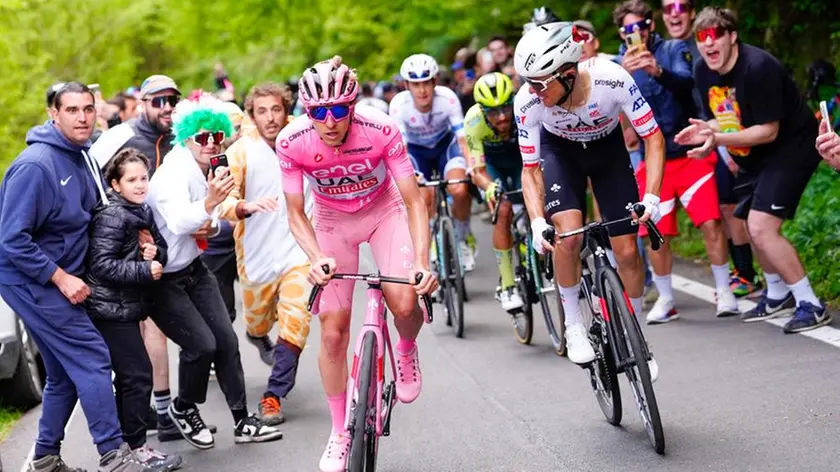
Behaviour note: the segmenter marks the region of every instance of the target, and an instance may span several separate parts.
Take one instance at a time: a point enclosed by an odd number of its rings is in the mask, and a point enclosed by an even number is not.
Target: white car
[[[45,371],[37,345],[26,329],[21,319],[0,298],[0,401],[7,405],[23,409],[28,409],[41,403],[45,378]]]

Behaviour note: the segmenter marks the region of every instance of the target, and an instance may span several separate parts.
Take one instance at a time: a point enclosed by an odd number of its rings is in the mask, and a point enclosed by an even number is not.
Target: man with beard
[[[152,75],[143,81],[140,91],[140,99],[142,103],[142,111],[137,117],[106,131],[91,148],[90,153],[102,169],[115,155],[124,148],[135,148],[149,159],[149,177],[151,178],[163,159],[172,149],[172,113],[182,94],[174,80],[164,75]],[[182,436],[166,412],[170,402],[169,379],[169,362],[167,344],[167,339],[154,323],[150,317],[142,323],[144,340],[153,366],[154,378],[154,395],[157,418],[150,414],[149,429],[158,429],[158,440],[169,441],[180,439]],[[147,239],[151,241],[151,235],[146,234]]]
[[[258,348],[264,362],[273,368],[259,406],[260,417],[267,426],[284,422],[280,403],[294,386],[299,357],[308,337],[311,315],[306,309],[307,298],[312,287],[306,278],[310,268],[307,257],[290,232],[287,220],[280,162],[276,157],[275,142],[280,131],[286,126],[292,103],[291,89],[270,82],[253,87],[246,99],[246,112],[257,128],[246,132],[227,152],[235,187],[219,208],[221,217],[235,223],[234,233],[238,274],[243,294],[243,315],[248,340]],[[267,337],[276,320],[280,327],[276,345]],[[313,200],[306,184],[306,212],[311,219]]]

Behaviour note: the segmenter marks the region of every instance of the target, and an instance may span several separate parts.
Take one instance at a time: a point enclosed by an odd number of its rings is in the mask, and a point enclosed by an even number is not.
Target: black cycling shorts
[[[751,210],[767,213],[782,219],[793,219],[800,200],[821,159],[814,145],[816,134],[803,133],[801,137],[792,139],[790,144],[766,159],[758,170],[747,176],[746,182],[736,189],[739,199],[734,215],[739,218],[746,220]]]
[[[591,180],[593,193],[604,219],[610,221],[626,217],[630,214],[626,208],[629,203],[635,203],[640,201],[637,185],[628,152],[625,146],[622,131],[619,127],[604,138],[594,141],[584,143],[567,140],[542,129],[541,136],[541,155],[543,165],[545,192],[545,211],[548,218],[557,213],[569,210],[579,210],[586,221],[586,196],[587,178]],[[638,225],[626,224],[609,226],[610,237],[638,233]]]

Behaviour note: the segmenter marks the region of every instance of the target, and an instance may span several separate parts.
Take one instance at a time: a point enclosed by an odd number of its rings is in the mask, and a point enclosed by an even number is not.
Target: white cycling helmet
[[[555,22],[533,27],[521,38],[516,47],[514,57],[514,66],[517,73],[524,78],[544,77],[553,73],[562,67],[569,64],[577,64],[582,54],[582,44],[574,39],[573,26],[570,22]]]
[[[425,54],[414,54],[405,59],[402,64],[400,70],[400,74],[403,79],[409,82],[422,82],[433,79],[437,76],[439,69],[437,62],[433,57]]]

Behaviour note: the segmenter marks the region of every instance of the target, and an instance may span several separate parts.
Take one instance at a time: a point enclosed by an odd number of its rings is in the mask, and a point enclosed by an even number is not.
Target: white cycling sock
[[[461,220],[453,218],[454,228],[457,243],[458,242],[466,241],[466,238],[469,233],[469,220]]]
[[[713,274],[716,286],[717,292],[720,293],[727,291],[731,291],[729,284],[729,264],[717,265],[712,264],[711,267]]]
[[[558,285],[561,298],[561,302],[565,313],[565,325],[567,328],[572,326],[581,324],[582,320],[579,302],[580,284],[578,284],[572,287],[562,287]]]
[[[656,287],[659,294],[659,298],[661,298],[664,300],[673,300],[671,273],[663,276],[658,275],[653,271],[652,278],[654,283]]]

